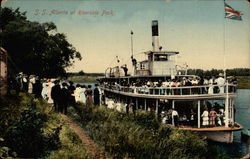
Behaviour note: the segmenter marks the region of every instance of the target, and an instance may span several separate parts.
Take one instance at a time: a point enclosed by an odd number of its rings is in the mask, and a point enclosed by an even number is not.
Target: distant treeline
[[[84,76],[82,75],[87,76],[104,76],[104,74],[102,73],[86,73],[82,71],[78,72],[67,72],[67,76],[69,77],[70,76]]]
[[[189,69],[188,68],[187,73],[190,74],[201,76],[215,76],[220,75],[218,74],[225,72],[221,69],[214,69],[210,70],[194,69]],[[233,69],[226,69],[226,75],[229,76],[250,76],[250,69],[248,68],[235,68]]]

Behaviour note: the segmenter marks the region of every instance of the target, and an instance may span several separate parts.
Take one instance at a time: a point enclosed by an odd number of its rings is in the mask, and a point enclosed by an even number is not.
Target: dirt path
[[[86,145],[86,149],[89,154],[95,159],[106,159],[106,156],[104,152],[100,150],[97,146],[86,134],[77,124],[73,122],[71,118],[65,115],[61,115],[63,119],[67,122],[72,130],[78,135],[82,142]]]

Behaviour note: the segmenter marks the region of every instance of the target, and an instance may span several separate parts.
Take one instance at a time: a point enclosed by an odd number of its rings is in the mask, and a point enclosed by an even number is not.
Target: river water
[[[237,92],[237,96],[235,105],[236,107],[235,121],[241,124],[244,128],[245,129],[249,129],[250,127],[250,89],[238,89]],[[234,139],[233,143],[229,144],[227,144],[215,143],[217,145],[219,150],[228,154],[232,157],[235,158],[240,158],[250,152],[250,148],[249,144],[243,141],[241,141],[241,134],[239,130],[238,132],[234,132]],[[211,143],[209,144],[215,144],[213,143]]]

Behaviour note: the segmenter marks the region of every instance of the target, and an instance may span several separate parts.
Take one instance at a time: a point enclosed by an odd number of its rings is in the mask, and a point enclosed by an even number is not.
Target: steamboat
[[[129,107],[133,111],[137,110],[146,111],[153,111],[159,117],[161,117],[163,123],[172,125],[181,129],[198,132],[196,133],[203,135],[208,139],[219,142],[229,143],[233,142],[233,132],[243,129],[242,126],[234,121],[236,90],[237,84],[230,81],[222,75],[216,79],[214,78],[199,77],[194,75],[187,75],[187,71],[179,71],[174,58],[180,53],[176,51],[163,51],[159,44],[158,20],[152,20],[152,50],[145,52],[147,59],[142,61],[137,61],[133,55],[133,48],[131,57],[132,63],[132,70],[131,74],[128,74],[128,69],[126,65],[110,67],[105,70],[105,77],[99,78],[100,88],[103,93],[105,100],[108,105],[116,105],[116,109],[120,111],[129,111]],[[131,33],[131,46],[133,46],[132,39],[132,30]]]

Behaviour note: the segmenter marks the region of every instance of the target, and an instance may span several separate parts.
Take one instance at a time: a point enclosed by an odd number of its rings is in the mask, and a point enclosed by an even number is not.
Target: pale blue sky
[[[58,26],[58,31],[66,34],[69,40],[83,56],[83,60],[75,63],[75,66],[69,69],[71,71],[100,72],[104,72],[105,68],[115,64],[112,60],[118,55],[122,63],[130,64],[131,49],[130,42],[130,30],[134,31],[134,52],[138,53],[152,49],[151,44],[151,20],[159,20],[160,44],[164,50],[179,51],[180,53],[177,58],[179,64],[186,62],[192,68],[200,68],[204,69],[219,68],[223,68],[223,62],[224,52],[226,55],[226,68],[243,67],[250,67],[250,8],[249,3],[245,0],[227,0],[226,2],[235,9],[243,12],[243,21],[237,21],[224,18],[224,7],[223,0],[165,0],[140,0],[134,1],[123,0],[117,1],[113,0],[107,1],[92,1],[70,0],[65,1],[57,0],[44,1],[44,0],[10,0],[3,5],[14,8],[19,7],[21,11],[27,11],[27,17],[32,21],[37,21],[41,22],[52,21]],[[94,12],[98,12],[98,15],[79,15],[77,11]],[[66,15],[61,14],[57,15],[52,13],[53,10],[62,11],[68,11]],[[113,15],[101,15],[104,10],[111,11]],[[141,54],[136,57],[141,59],[145,57]],[[40,14],[34,16],[37,8]],[[45,9],[45,15],[41,15],[42,9]],[[75,14],[70,15],[71,11],[76,11]],[[224,50],[224,42],[225,44],[225,53]]]

